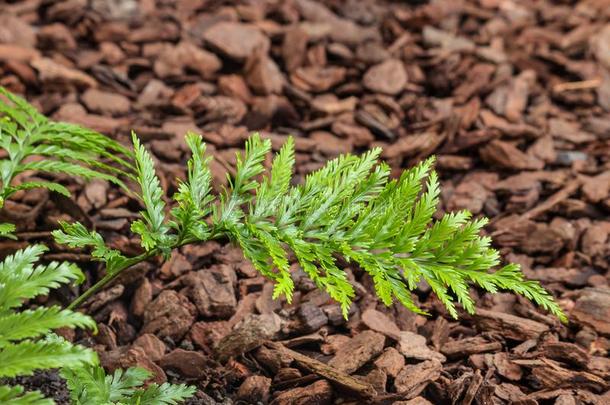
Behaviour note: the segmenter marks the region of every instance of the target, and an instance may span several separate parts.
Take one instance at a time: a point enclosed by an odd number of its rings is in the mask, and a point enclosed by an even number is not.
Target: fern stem
[[[125,270],[135,265],[161,253],[159,249],[155,249],[137,256],[130,258],[121,265],[111,271],[107,271],[106,275],[68,305],[67,309],[74,310],[81,306],[85,301],[98,292],[115,279]]]

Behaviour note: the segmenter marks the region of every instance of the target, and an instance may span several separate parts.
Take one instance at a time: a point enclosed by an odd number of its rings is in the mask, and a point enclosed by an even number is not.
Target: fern
[[[165,383],[161,385],[153,383],[142,389],[144,382],[152,375],[145,369],[132,367],[126,370],[116,370],[113,375],[106,375],[102,367],[95,366],[72,369],[63,369],[61,375],[66,379],[71,395],[72,403],[76,405],[99,404],[144,405],[171,405],[180,403],[194,394],[195,388],[183,384],[177,385]]]
[[[0,160],[0,209],[8,198],[18,191],[34,188],[44,188],[67,196],[71,194],[66,187],[56,182],[48,181],[34,181],[16,182],[16,175],[31,170],[41,173],[57,173],[81,177],[87,179],[98,178],[106,180],[125,188],[124,183],[118,179],[119,174],[130,177],[133,170],[130,151],[118,143],[107,137],[94,131],[72,124],[51,121],[41,114],[36,109],[21,98],[0,87],[0,148],[4,150],[4,158]],[[10,237],[13,231],[6,231],[7,224],[0,224],[0,236]],[[102,160],[110,162],[103,164]]]
[[[439,220],[432,219],[439,201],[440,190],[437,175],[432,169],[434,159],[429,159],[402,174],[399,179],[389,180],[389,166],[378,161],[381,149],[374,149],[360,156],[344,155],[327,163],[323,168],[307,176],[302,185],[290,186],[294,161],[294,145],[290,139],[273,159],[270,173],[266,175],[263,163],[271,148],[271,143],[256,134],[247,140],[244,154],[238,154],[235,176],[217,198],[211,194],[208,158],[204,157],[205,147],[198,135],[189,134],[186,141],[194,154],[188,163],[188,177],[174,197],[176,205],[166,217],[160,184],[155,172],[151,156],[133,135],[139,182],[142,190],[140,197],[145,207],[141,219],[132,224],[132,230],[140,235],[145,254],[124,260],[119,266],[111,266],[113,272],[71,304],[76,307],[125,269],[135,263],[185,244],[226,237],[241,246],[245,256],[261,273],[275,282],[274,297],[284,295],[290,302],[294,287],[290,272],[289,257],[294,257],[309,277],[339,303],[345,317],[356,293],[336,261],[339,257],[356,264],[371,276],[377,295],[387,306],[397,301],[416,312],[424,313],[413,301],[410,293],[420,281],[426,280],[452,317],[457,317],[456,301],[470,314],[476,309],[468,291],[471,283],[492,293],[505,289],[524,296],[565,321],[566,317],[551,295],[536,282],[525,280],[517,265],[511,264],[493,271],[500,263],[499,253],[492,248],[490,238],[479,236],[486,219],[473,219],[467,211],[446,214]],[[104,250],[102,240],[95,235],[95,243],[81,225],[62,224],[63,229],[53,232],[57,241],[80,247],[93,246],[95,258],[109,264],[114,258],[114,252]]]
[[[13,377],[19,375],[30,375],[37,369],[80,366],[84,363],[92,363],[97,361],[97,355],[91,350],[68,342],[50,333],[52,329],[63,327],[95,328],[95,323],[91,318],[82,314],[54,306],[18,311],[24,300],[48,293],[50,289],[56,288],[61,284],[76,282],[84,278],[80,270],[74,265],[53,262],[48,265],[37,265],[35,263],[46,249],[43,245],[34,245],[10,255],[0,265],[0,377]],[[21,404],[49,404],[54,403],[36,392],[24,393],[22,387],[0,386],[0,403]]]

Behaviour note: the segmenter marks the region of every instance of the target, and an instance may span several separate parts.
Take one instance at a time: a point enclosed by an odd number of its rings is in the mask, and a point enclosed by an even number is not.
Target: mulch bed
[[[137,268],[91,301],[85,310],[100,323],[99,335],[70,337],[96,347],[107,369],[138,365],[154,371],[156,381],[189,382],[200,389],[192,404],[239,403],[306,404],[345,403],[610,404],[610,273],[610,3],[605,0],[538,2],[507,0],[452,1],[294,0],[290,1],[122,0],[27,0],[0,4],[0,84],[25,96],[51,117],[88,126],[127,142],[133,128],[154,153],[165,190],[171,196],[188,157],[183,135],[188,129],[201,133],[215,157],[212,167],[216,187],[221,187],[248,133],[257,129],[279,146],[289,134],[296,136],[298,181],[336,155],[382,145],[384,158],[397,173],[434,153],[443,188],[442,210],[466,209],[492,219],[487,229],[506,260],[521,264],[527,277],[539,280],[557,296],[571,320],[566,327],[513,294],[477,295],[478,315],[452,320],[424,284],[414,294],[431,317],[418,316],[397,305],[387,309],[372,296],[372,281],[357,268],[347,268],[359,292],[348,322],[341,317],[339,307],[294,268],[295,299],[292,305],[271,299],[272,288],[232,246],[214,242],[182,248],[164,264],[159,258]],[[2,252],[36,241],[52,244],[51,258],[78,261],[90,274],[89,284],[101,277],[101,270],[85,252],[68,251],[51,243],[49,233],[59,219],[83,221],[103,233],[114,246],[132,255],[140,249],[127,226],[140,206],[104,181],[82,183],[64,179],[74,192],[74,201],[34,190],[9,202],[3,215],[19,216],[21,242],[1,242]],[[64,291],[64,302],[78,291]]]

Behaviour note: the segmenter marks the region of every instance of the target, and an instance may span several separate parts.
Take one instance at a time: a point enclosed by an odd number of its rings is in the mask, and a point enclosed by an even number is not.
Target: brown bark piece
[[[91,112],[111,115],[128,113],[130,109],[130,103],[129,99],[122,95],[95,89],[89,89],[83,93],[82,100],[85,105]]]
[[[245,74],[247,83],[254,92],[262,95],[277,94],[281,93],[283,89],[284,77],[276,63],[265,53],[257,51],[248,61],[245,68]]]
[[[576,302],[571,312],[571,316],[579,323],[593,327],[596,331],[603,334],[610,335],[610,289],[606,288],[586,288],[583,292],[581,296]]]
[[[170,337],[178,342],[187,332],[195,320],[196,308],[186,297],[170,290],[164,291],[149,305],[144,313],[144,326],[141,333],[153,333],[160,337]]]
[[[467,338],[459,340],[447,341],[441,348],[441,352],[451,358],[458,358],[480,353],[493,352],[501,350],[502,346],[500,342],[490,342],[481,337],[474,337],[472,338]]]
[[[362,313],[361,318],[363,323],[370,329],[380,333],[395,340],[399,340],[401,331],[395,323],[388,316],[381,312],[374,309],[367,309]]]
[[[32,61],[31,64],[39,73],[39,78],[44,82],[52,82],[55,84],[61,83],[67,85],[72,85],[78,88],[84,88],[97,87],[97,83],[95,79],[83,72],[62,65],[48,58],[40,58]]]
[[[287,31],[283,40],[282,51],[285,67],[288,72],[292,72],[296,69],[302,66],[305,60],[308,37],[307,33],[299,27],[295,26]]]
[[[287,348],[280,344],[276,343],[268,343],[267,345],[272,348],[280,351],[290,356],[302,367],[313,373],[325,378],[342,389],[364,398],[369,398],[375,396],[375,389],[369,384],[364,382],[341,371],[337,368],[331,366]]]
[[[170,45],[166,45],[154,62],[154,72],[160,78],[167,78],[173,76],[180,76],[188,69],[198,73],[202,78],[207,79],[213,77],[215,72],[222,68],[222,63],[218,57],[214,54],[198,47],[192,43],[186,42],[182,42],[174,46]]]
[[[220,361],[225,361],[231,357],[248,352],[262,345],[265,341],[274,337],[280,331],[280,320],[278,316],[274,314],[267,314],[263,315],[251,315],[234,328],[231,332],[223,337],[216,345],[216,352]]]
[[[157,362],[165,355],[166,345],[158,338],[152,334],[143,334],[136,339],[133,343],[132,347],[141,347],[144,351],[152,361]]]
[[[433,360],[429,360],[413,365],[408,365],[404,367],[395,379],[394,384],[397,392],[402,394],[405,398],[410,399],[415,397],[423,391],[429,383],[436,381],[440,376],[442,365],[439,361]]]
[[[389,376],[395,378],[398,374],[405,364],[405,359],[403,355],[397,350],[395,348],[389,347],[374,361],[375,366],[386,373]]]
[[[203,39],[213,47],[229,57],[238,61],[244,61],[253,55],[256,50],[266,52],[269,48],[269,40],[259,29],[252,25],[233,22],[219,22],[204,32]]]
[[[536,338],[541,334],[549,330],[547,325],[528,319],[505,313],[483,309],[477,309],[475,317],[476,323],[484,330],[500,332],[508,338],[520,341]]]
[[[175,370],[181,375],[188,378],[201,378],[207,374],[208,362],[205,356],[204,356],[199,352],[180,349],[175,349],[162,357],[158,363],[162,368]]]
[[[400,333],[398,350],[408,359],[429,360],[435,360],[443,362],[447,359],[440,353],[430,349],[426,344],[426,338],[413,332],[404,331]]]
[[[554,360],[560,361],[569,365],[580,368],[585,368],[589,362],[590,358],[589,353],[581,347],[573,343],[565,342],[545,342],[542,347],[541,354],[544,356]]]
[[[236,276],[233,269],[227,265],[218,265],[210,268],[187,274],[182,280],[183,284],[187,286],[181,291],[185,296],[189,297],[196,307],[198,311],[202,316],[209,317],[228,318],[235,313],[237,302],[235,294],[234,285],[236,282]]]
[[[494,140],[479,150],[482,159],[487,162],[498,166],[502,168],[517,170],[529,169],[534,170],[542,169],[544,167],[544,163],[538,159],[532,156],[526,154],[510,143],[498,140]]]
[[[239,388],[237,394],[237,396],[240,400],[252,403],[259,403],[257,402],[267,403],[269,398],[272,379],[262,376],[255,375],[246,378]]]
[[[523,374],[521,367],[514,363],[510,360],[508,354],[504,352],[494,353],[493,359],[493,363],[497,370],[500,375],[512,381],[518,381],[522,378]]]
[[[403,64],[400,60],[394,59],[388,59],[388,60],[372,67],[366,72],[363,78],[363,85],[368,89],[372,91],[391,95],[395,95],[401,92],[407,83],[408,77]]]
[[[544,388],[553,389],[566,387],[573,388],[577,387],[587,389],[598,393],[603,392],[608,388],[608,384],[601,378],[588,372],[582,371],[573,371],[560,366],[559,363],[547,359],[530,361],[526,360],[516,360],[515,362],[532,368],[532,374]]]
[[[385,341],[385,337],[378,333],[371,331],[364,331],[353,338],[343,346],[339,348],[339,350],[335,355],[328,363],[328,365],[348,374],[352,374],[365,364],[378,355],[383,351]]]
[[[333,394],[332,388],[328,382],[321,380],[307,386],[293,389],[284,392],[278,395],[269,405],[312,405],[316,404],[325,405],[330,405],[332,400]]]

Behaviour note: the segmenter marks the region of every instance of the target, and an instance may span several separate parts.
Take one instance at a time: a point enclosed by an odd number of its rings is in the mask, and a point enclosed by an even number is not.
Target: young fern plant
[[[492,271],[500,262],[499,252],[491,247],[491,238],[479,235],[487,219],[473,219],[467,211],[446,214],[439,220],[432,219],[439,201],[439,185],[431,158],[404,172],[399,179],[389,179],[390,167],[378,161],[381,150],[376,148],[360,156],[344,155],[329,162],[321,169],[307,176],[303,184],[292,187],[291,180],[295,161],[293,141],[290,137],[273,160],[269,174],[262,163],[271,149],[271,142],[255,134],[247,140],[244,154],[238,154],[235,178],[229,178],[228,185],[218,196],[213,194],[210,184],[211,176],[204,144],[199,135],[188,133],[185,139],[192,152],[186,181],[181,183],[173,199],[175,203],[167,216],[161,187],[150,155],[134,134],[133,138],[137,177],[142,191],[139,195],[144,207],[140,219],[132,224],[132,231],[140,236],[144,253],[134,257],[125,257],[120,252],[107,248],[101,235],[78,224],[61,223],[62,229],[54,232],[55,241],[74,247],[90,247],[94,258],[106,263],[107,275],[72,303],[70,308],[75,308],[130,266],[155,255],[168,255],[171,250],[187,244],[216,239],[228,239],[238,244],[256,269],[275,282],[274,298],[283,294],[290,303],[294,287],[290,272],[290,257],[294,257],[307,275],[341,305],[343,316],[347,315],[356,292],[337,262],[338,257],[357,265],[371,276],[376,293],[384,304],[389,305],[397,301],[416,313],[426,313],[414,303],[410,293],[420,281],[426,280],[452,317],[457,317],[456,301],[469,313],[474,313],[475,304],[469,293],[469,285],[474,284],[489,292],[507,290],[524,296],[565,321],[566,317],[552,297],[538,282],[525,280],[517,264],[511,264]]]
[[[118,179],[118,175],[132,176],[133,166],[131,162],[131,152],[119,143],[97,132],[72,124],[52,121],[41,114],[29,103],[0,86],[0,148],[4,152],[0,161],[0,209],[9,197],[18,191],[36,188],[45,188],[69,197],[70,193],[66,187],[59,183],[51,181],[32,181],[16,182],[16,176],[27,171],[35,171],[42,174],[57,173],[90,179],[97,178],[106,180],[124,187],[123,182]],[[15,229],[14,224],[2,223],[0,227],[0,236],[10,236]]]
[[[143,386],[146,380],[151,377],[151,373],[145,369],[134,367],[125,370],[117,369],[113,375],[107,375],[101,366],[86,366],[72,369],[64,368],[61,372],[61,376],[66,380],[70,393],[72,405],[102,404],[107,405],[172,405],[181,403],[195,394],[195,387],[182,384],[177,385],[166,383],[160,385],[153,383],[144,388]]]
[[[92,364],[97,362],[97,353],[84,347],[72,344],[50,333],[54,329],[64,327],[95,328],[95,321],[86,315],[56,306],[19,310],[24,301],[46,293],[62,284],[84,281],[83,273],[73,264],[53,262],[47,265],[39,265],[35,264],[46,249],[43,245],[32,245],[9,256],[0,265],[0,378],[32,374],[34,370],[64,367],[80,367],[84,364]],[[53,404],[52,400],[44,398],[39,392],[25,392],[22,386],[9,386],[0,384],[0,404],[27,405],[43,405]]]
[[[40,245],[32,245],[9,256],[0,265],[0,404],[23,405],[53,405],[54,401],[45,397],[39,392],[24,392],[23,387],[2,385],[1,378],[32,375],[35,370],[61,368],[61,374],[67,381],[73,404],[170,405],[180,403],[194,394],[195,388],[186,385],[152,384],[143,389],[144,381],[152,375],[147,370],[132,368],[125,371],[116,370],[113,376],[107,376],[98,363],[97,354],[92,350],[69,342],[52,333],[54,329],[66,327],[96,329],[94,319],[81,313],[56,306],[19,310],[24,301],[40,295],[45,295],[62,284],[84,281],[84,276],[78,267],[72,264],[53,262],[47,265],[35,265],[46,247]]]

